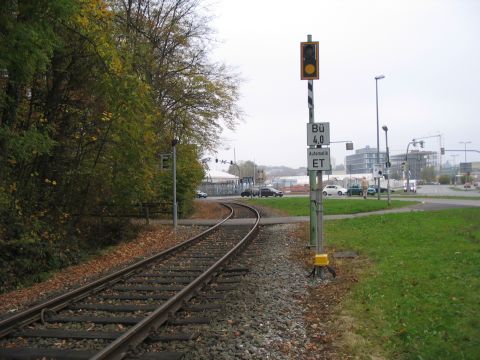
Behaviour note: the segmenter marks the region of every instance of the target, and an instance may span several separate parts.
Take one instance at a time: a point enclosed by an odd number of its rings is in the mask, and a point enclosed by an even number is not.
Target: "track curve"
[[[223,267],[257,234],[260,217],[258,211],[243,204],[235,203],[224,203],[230,210],[230,214],[215,225],[198,235],[176,246],[98,280],[14,315],[0,322],[0,359],[30,359],[34,358],[77,359],[121,359],[125,357],[128,350],[140,343],[154,330],[161,326],[180,309],[220,272]],[[228,225],[228,220],[238,216],[254,218],[253,224],[237,226]]]

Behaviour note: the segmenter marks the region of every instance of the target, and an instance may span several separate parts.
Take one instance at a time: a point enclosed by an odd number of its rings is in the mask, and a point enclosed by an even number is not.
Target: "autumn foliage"
[[[185,213],[190,209],[194,191],[204,175],[200,160],[205,151],[216,147],[223,125],[232,129],[241,113],[236,104],[238,96],[238,77],[223,65],[211,62],[207,56],[213,34],[209,28],[206,13],[195,0],[4,0],[0,7],[0,291],[17,285],[19,274],[36,274],[77,261],[77,252],[92,244],[92,236],[104,238],[105,222],[100,223],[94,215],[107,204],[109,217],[127,213],[139,203],[171,200],[172,173],[159,171],[159,154],[171,152],[172,139],[179,139],[177,186],[180,209]],[[114,233],[121,231],[123,221],[109,221],[107,228]]]

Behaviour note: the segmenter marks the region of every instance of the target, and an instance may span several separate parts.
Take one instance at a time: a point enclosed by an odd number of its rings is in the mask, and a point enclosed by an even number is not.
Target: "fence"
[[[200,186],[200,190],[206,193],[210,196],[230,196],[239,195],[243,190],[243,185],[233,182],[220,182],[218,183],[202,183]]]
[[[130,218],[134,218],[145,219],[146,223],[149,224],[149,220],[153,217],[157,217],[160,215],[173,213],[173,203],[170,201],[163,201],[161,202],[145,202],[128,205],[120,205],[108,203],[103,203],[91,212],[87,214],[82,214],[85,215],[100,218],[101,222],[105,218],[123,218],[121,217]],[[179,205],[178,211],[181,215],[181,208]],[[75,215],[79,217],[79,214]]]

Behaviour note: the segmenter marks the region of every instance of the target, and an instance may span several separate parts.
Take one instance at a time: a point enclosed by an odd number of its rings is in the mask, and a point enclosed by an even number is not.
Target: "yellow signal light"
[[[310,80],[319,79],[319,67],[318,62],[319,42],[301,42],[301,80]]]

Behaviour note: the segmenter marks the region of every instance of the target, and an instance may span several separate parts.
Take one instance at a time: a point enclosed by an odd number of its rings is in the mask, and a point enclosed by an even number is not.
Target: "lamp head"
[[[386,133],[388,131],[388,127],[385,125],[383,125],[382,128]]]
[[[376,76],[375,79],[376,80],[380,80],[385,78],[385,76],[383,75],[378,75],[380,76]]]

